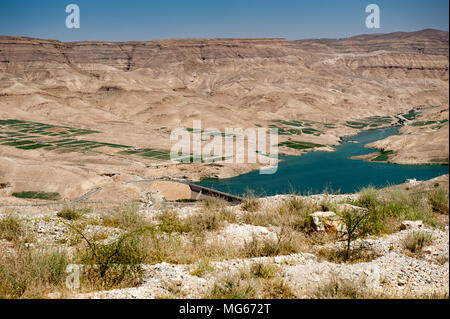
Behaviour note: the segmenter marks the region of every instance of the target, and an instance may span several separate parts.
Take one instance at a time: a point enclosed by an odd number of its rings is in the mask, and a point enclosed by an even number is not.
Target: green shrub
[[[88,208],[79,208],[72,206],[64,206],[62,210],[57,213],[57,217],[63,218],[67,220],[76,220],[82,217],[82,216],[90,211]]]
[[[345,253],[345,260],[348,260],[350,258],[351,246],[351,242],[356,239],[365,235],[369,231],[367,226],[369,218],[369,212],[358,212],[350,210],[345,210],[338,215],[346,227],[345,228],[345,234],[347,243]]]
[[[137,284],[141,281],[142,271],[141,265],[147,258],[144,242],[144,238],[145,232],[150,230],[145,228],[139,229],[125,233],[115,240],[108,243],[98,243],[88,238],[78,229],[72,225],[70,226],[84,239],[86,246],[77,250],[77,258],[81,264],[87,266],[83,268],[84,286],[104,289],[108,289],[120,287],[124,287]]]
[[[175,211],[167,210],[161,213],[157,218],[159,222],[158,227],[158,229],[162,232],[170,234],[173,233],[183,233],[191,231],[191,228],[184,221],[179,218],[177,213]]]
[[[184,222],[184,228],[190,231],[197,233],[201,233],[205,231],[212,231],[220,229],[224,224],[224,220],[219,212],[210,211],[204,211],[188,216]]]
[[[370,209],[371,208],[375,208],[380,202],[380,198],[378,190],[371,186],[364,188],[359,192],[359,196],[357,202],[358,206],[359,206]]]

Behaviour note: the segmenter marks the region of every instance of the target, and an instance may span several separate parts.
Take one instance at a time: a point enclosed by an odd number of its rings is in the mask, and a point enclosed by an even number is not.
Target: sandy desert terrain
[[[161,178],[177,178],[195,181],[203,177],[230,177],[258,168],[257,164],[173,164],[168,159],[168,151],[171,147],[170,133],[175,127],[192,128],[193,120],[201,120],[203,128],[277,127],[281,133],[280,142],[302,142],[308,145],[304,151],[286,147],[279,148],[281,154],[298,154],[312,150],[332,150],[342,137],[352,135],[362,130],[404,123],[399,135],[374,143],[375,147],[392,152],[388,160],[395,163],[448,163],[448,31],[424,30],[417,32],[358,36],[346,39],[317,39],[294,41],[279,39],[180,39],[121,43],[99,42],[64,43],[59,41],[19,37],[0,37],[0,202],[4,204],[24,204],[30,200],[13,197],[13,193],[28,191],[58,193],[61,200],[71,200],[97,189],[102,188],[90,199],[100,201],[121,201],[141,197],[150,189],[128,182],[142,179]]]

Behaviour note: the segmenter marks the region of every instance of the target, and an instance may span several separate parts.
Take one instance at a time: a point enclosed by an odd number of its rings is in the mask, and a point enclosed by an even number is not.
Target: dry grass
[[[449,194],[447,190],[442,187],[437,187],[437,188],[430,190],[428,193],[427,199],[431,206],[433,211],[439,213],[447,215],[449,215]]]
[[[241,207],[244,211],[251,212],[255,212],[259,210],[261,206],[261,204],[259,200],[255,195],[251,194],[248,195],[248,196],[244,198],[244,202],[242,203]]]
[[[412,231],[414,232],[409,232],[402,242],[403,247],[408,250],[412,253],[417,253],[421,251],[424,247],[430,244],[433,240],[433,238],[431,234],[427,232],[423,231]]]
[[[251,275],[257,278],[262,278],[266,279],[275,277],[280,271],[279,267],[275,265],[267,263],[254,263],[250,268]]]
[[[212,288],[204,297],[210,299],[285,299],[296,298],[289,285],[285,282],[283,278],[278,275],[278,269],[276,265],[262,264],[257,264],[248,269],[244,268],[237,272],[226,275],[217,279]]]
[[[281,228],[277,234],[277,240],[269,239],[260,239],[256,236],[241,249],[241,254],[245,257],[249,258],[258,257],[263,257],[283,255],[287,255],[304,251],[307,245],[307,241],[305,237],[300,233],[296,232],[292,232],[289,228]]]
[[[3,216],[0,220],[0,239],[5,239],[9,241],[20,242],[20,241],[25,242],[33,242],[33,237],[25,223],[17,214],[11,213],[6,214],[8,215]]]
[[[65,286],[65,280],[67,275],[65,272],[69,260],[67,254],[61,250],[31,250],[21,246],[17,246],[14,251],[4,252],[0,252],[0,298],[46,298],[49,293],[57,291],[63,293],[67,293]]]
[[[415,293],[411,291],[404,292],[400,294],[399,293],[383,291],[384,292],[375,291],[366,287],[364,283],[360,281],[353,281],[342,278],[335,274],[331,274],[330,278],[318,284],[317,287],[308,293],[309,298],[316,299],[448,299],[449,297],[448,292],[419,293]]]
[[[295,231],[300,231],[310,229],[310,219],[309,214],[314,212],[320,210],[320,206],[309,202],[297,196],[291,196],[284,200],[279,204],[271,208],[256,212],[247,212],[243,214],[242,219],[243,223],[259,226],[270,226],[287,227]]]
[[[223,208],[218,211],[214,211],[203,209],[199,212],[195,214],[188,216],[184,221],[185,228],[189,231],[199,234],[208,231],[215,231],[220,229],[224,227],[227,223],[231,223],[235,222],[236,218],[234,214],[224,208]]]
[[[205,258],[203,258],[198,262],[196,266],[190,273],[191,275],[199,277],[203,277],[206,273],[209,273],[214,271],[214,267],[211,265],[209,260]]]
[[[143,216],[143,215],[139,213],[139,204],[136,202],[132,202],[125,204],[118,208],[116,208],[102,216],[102,225],[108,227],[121,228],[119,229],[131,230],[142,227],[149,224],[148,223]]]
[[[369,249],[352,249],[350,253],[348,259],[346,249],[332,248],[322,248],[317,251],[318,256],[322,259],[334,263],[354,263],[369,262],[381,256],[381,255],[374,251]]]
[[[214,198],[206,200],[197,212],[185,218],[180,218],[175,211],[163,211],[155,220],[156,224],[150,224],[139,211],[138,203],[130,203],[110,211],[102,217],[103,225],[125,230],[120,237],[110,240],[105,236],[78,234],[75,255],[68,256],[64,251],[27,249],[22,245],[28,239],[28,230],[24,221],[14,214],[5,215],[0,221],[0,237],[8,240],[13,247],[11,251],[0,252],[0,298],[45,298],[49,292],[60,292],[68,294],[63,282],[65,266],[70,262],[84,265],[81,278],[82,292],[136,286],[141,280],[143,263],[193,264],[191,274],[201,277],[215,271],[210,262],[233,259],[285,255],[310,250],[312,244],[323,244],[336,240],[334,236],[310,233],[310,213],[321,210],[335,210],[335,204],[326,200],[316,203],[297,196],[290,196],[273,207],[262,209],[259,204],[249,202],[239,220],[224,201]],[[449,195],[436,187],[425,195],[392,190],[383,193],[371,188],[361,191],[359,199],[352,203],[369,209],[368,234],[394,233],[403,219],[417,220],[421,219],[430,224],[441,222],[443,217],[447,217],[442,199]],[[212,298],[294,298],[294,294],[281,276],[280,269],[275,265],[258,263],[237,274],[230,274],[218,280],[205,297]],[[238,245],[233,242],[209,240],[208,234],[218,231],[229,223],[238,222],[261,226],[273,226],[276,232],[276,239],[253,237],[251,241]],[[310,295],[315,298],[376,298],[381,297],[360,289],[358,285],[334,278],[325,283]],[[432,240],[425,232],[413,232],[404,239],[404,248],[416,254]],[[58,214],[66,224],[82,226],[84,220],[78,221],[88,210],[75,207],[64,207]],[[332,262],[339,263],[344,261],[345,252],[335,249],[323,249],[318,251],[320,257]],[[378,256],[371,251],[353,250],[349,262],[370,261]]]
[[[372,297],[372,295],[363,289],[363,283],[360,283],[340,278],[333,274],[330,279],[323,282],[319,284],[315,290],[310,294],[311,298],[316,299],[364,299]]]
[[[158,222],[158,228],[162,231],[169,234],[174,233],[193,233],[201,236],[204,232],[218,230],[224,227],[228,223],[234,223],[236,220],[236,216],[230,211],[225,208],[220,208],[220,210],[211,210],[203,207],[200,211],[181,219],[175,211],[163,211],[157,218]]]

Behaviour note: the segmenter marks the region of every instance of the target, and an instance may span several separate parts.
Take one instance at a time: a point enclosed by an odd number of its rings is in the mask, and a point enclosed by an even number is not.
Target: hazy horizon
[[[137,40],[109,41],[110,40],[90,40],[68,41],[62,41],[57,39],[45,38],[32,37],[19,35],[8,35],[0,34],[0,37],[18,37],[36,39],[52,41],[59,41],[63,43],[93,42],[147,42],[152,41],[175,40],[204,39],[215,39],[219,40],[234,39],[280,39],[290,41],[312,40],[333,39],[343,39],[360,36],[369,35],[385,35],[395,33],[411,33],[423,31],[427,30],[431,30],[445,32],[449,32],[448,30],[444,30],[429,28],[417,30],[411,31],[396,31],[385,33],[366,33],[358,34],[347,37],[335,37],[309,38],[291,39],[272,37],[273,38],[265,37],[256,37],[252,38],[246,37],[237,37],[233,38],[221,37],[214,38],[206,37],[201,37],[191,38],[187,37],[183,38],[163,38],[159,39]]]
[[[318,2],[306,2],[291,0],[251,0],[243,2],[238,0],[220,1],[193,0],[145,1],[133,0],[125,1],[87,0],[76,0],[56,2],[48,0],[33,2],[22,0],[7,0],[0,3],[0,34],[6,36],[18,36],[57,40],[64,42],[97,41],[119,42],[146,41],[166,39],[211,38],[283,38],[289,40],[335,38],[346,38],[358,35],[400,32],[412,32],[427,29],[435,29],[448,32],[448,1],[439,0],[425,1],[414,0],[410,1],[402,0],[393,2],[385,0],[373,1],[350,0],[346,1],[326,0]],[[81,28],[77,29],[66,29],[65,21],[68,14],[64,10],[68,4],[77,4],[80,9]],[[365,19],[370,14],[365,12],[366,6],[372,3],[380,6],[381,28],[368,29],[365,24]]]

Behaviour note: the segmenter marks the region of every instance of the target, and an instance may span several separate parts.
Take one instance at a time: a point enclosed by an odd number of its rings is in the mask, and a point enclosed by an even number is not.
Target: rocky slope
[[[445,210],[438,212],[430,207],[427,192],[440,189],[448,195],[448,175],[412,185],[406,184],[393,186],[379,192],[374,202],[386,200],[389,217],[380,219],[392,231],[376,235],[363,236],[352,243],[352,259],[345,261],[339,256],[346,246],[345,240],[332,227],[321,230],[316,226],[321,223],[327,224],[327,220],[311,220],[311,224],[301,224],[302,215],[307,220],[322,208],[338,212],[341,208],[361,209],[346,203],[357,203],[363,194],[328,195],[324,194],[310,196],[282,195],[257,199],[259,204],[252,207],[245,203],[233,206],[214,201],[185,204],[171,202],[171,208],[162,208],[146,200],[132,212],[125,207],[108,207],[82,203],[77,207],[67,208],[65,214],[56,207],[43,208],[23,207],[20,211],[0,210],[0,227],[4,230],[5,221],[14,213],[19,219],[16,223],[28,231],[11,230],[0,232],[0,266],[5,266],[0,274],[5,281],[0,283],[0,295],[10,291],[17,293],[35,293],[44,298],[124,298],[137,299],[172,298],[228,298],[234,296],[248,298],[448,298],[449,280],[449,248],[448,203]],[[19,261],[5,265],[5,258],[24,247],[32,253],[55,249],[66,251],[68,256],[74,256],[88,248],[76,229],[99,247],[118,240],[121,235],[143,225],[165,225],[164,228],[154,228],[149,238],[139,237],[145,244],[133,243],[132,258],[137,258],[143,251],[147,256],[142,266],[142,277],[138,282],[114,289],[104,289],[93,279],[93,289],[83,272],[80,290],[71,290],[55,283],[42,287],[37,292],[24,283],[23,290],[7,286],[14,278],[4,276],[6,269],[14,274],[14,267],[22,267],[24,272],[31,271]],[[411,246],[410,239],[423,234],[428,240],[418,246]],[[405,221],[404,213],[413,208],[415,221]],[[180,227],[185,220],[198,228]],[[76,218],[66,213],[76,209],[79,214]],[[62,269],[63,277],[60,281],[65,284],[66,272]],[[394,210],[399,201],[403,203],[400,210]]]

